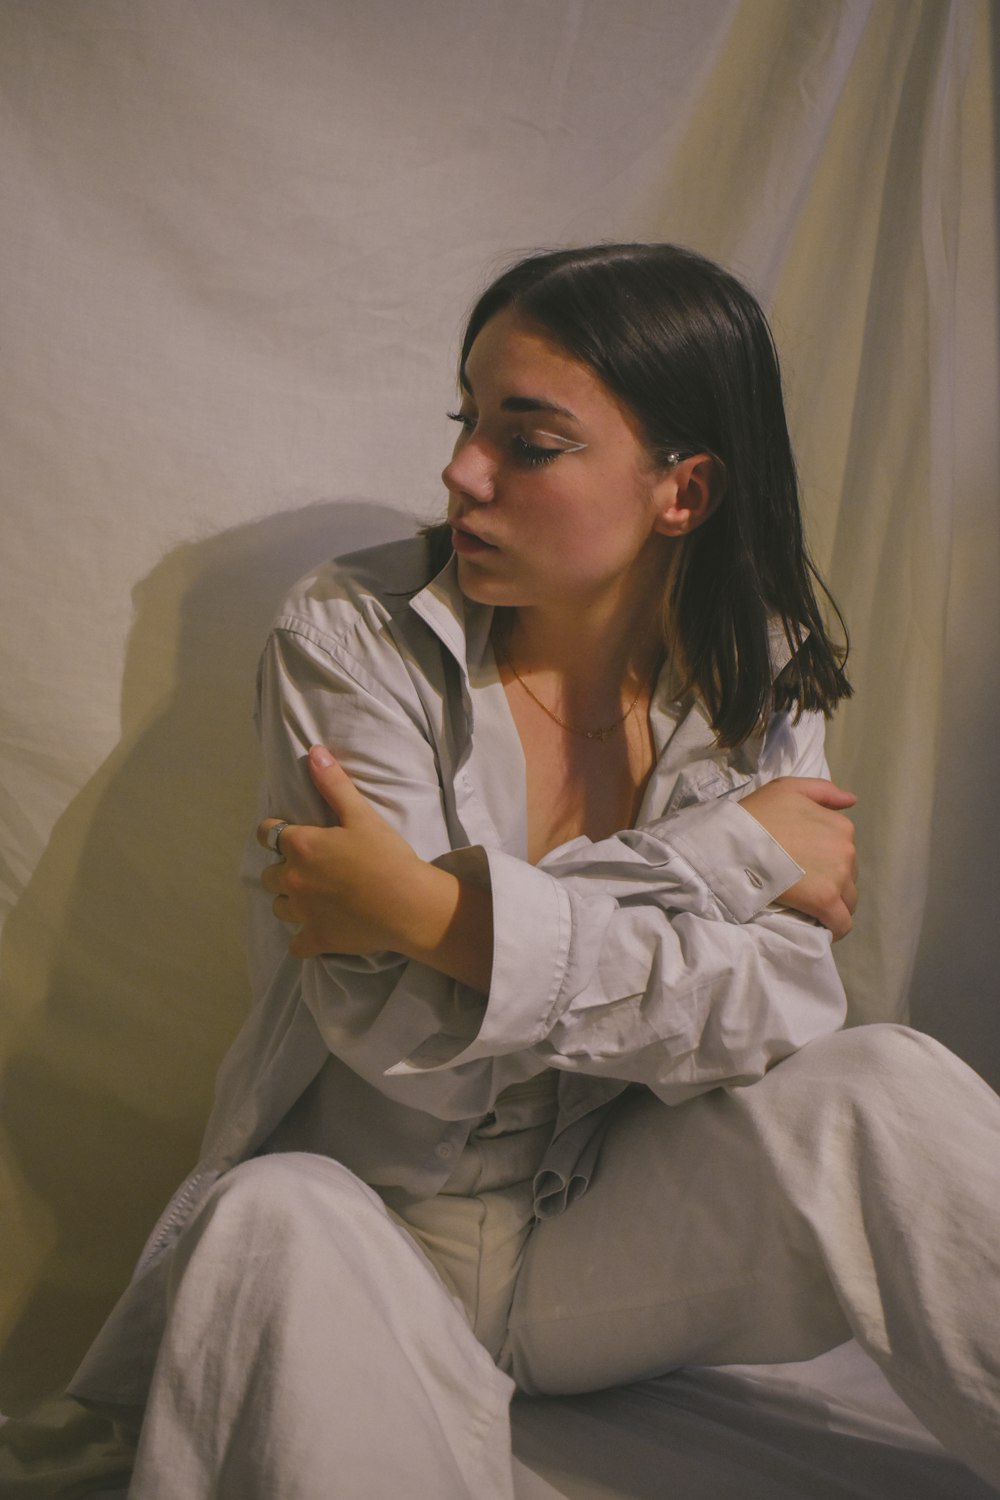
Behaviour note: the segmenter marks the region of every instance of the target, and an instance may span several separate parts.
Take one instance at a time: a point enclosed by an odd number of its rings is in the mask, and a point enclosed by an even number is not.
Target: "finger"
[[[849,934],[853,925],[852,916],[846,905],[841,903],[840,907],[833,917],[829,925],[832,936],[834,942],[839,941]]]
[[[293,914],[290,897],[279,894],[272,902],[272,913],[276,918],[285,923],[292,924],[297,921],[297,917]]]
[[[292,825],[285,820],[271,817],[261,821],[256,830],[256,837],[258,844],[281,857],[280,839],[278,848],[276,848],[273,839],[273,830],[280,827],[282,831],[281,837],[284,837],[286,830],[290,829]]]
[[[272,895],[287,894],[284,889],[287,878],[287,864],[282,860],[278,860],[265,866],[260,875],[260,883],[264,890]]]
[[[856,794],[839,787],[832,781],[819,778],[795,778],[794,785],[801,793],[820,805],[834,810],[841,811],[854,806],[858,800]]]
[[[315,745],[310,748],[308,759],[309,769],[315,786],[342,824],[368,809],[368,804],[339,763],[325,746]]]

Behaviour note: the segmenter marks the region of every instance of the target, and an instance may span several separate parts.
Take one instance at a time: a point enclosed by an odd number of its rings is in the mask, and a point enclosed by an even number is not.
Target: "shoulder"
[[[359,627],[378,628],[409,614],[410,599],[429,581],[430,563],[427,542],[423,537],[415,536],[329,559],[299,580],[282,603],[272,624],[275,630],[297,633],[328,647],[346,644]]]
[[[344,700],[353,694],[422,720],[447,696],[449,679],[442,659],[442,642],[412,605],[429,581],[432,566],[426,539],[418,536],[333,558],[316,568],[295,584],[276,614],[262,653],[258,677],[258,697],[262,700],[276,693],[285,700],[292,694],[315,703],[333,693]]]
[[[761,742],[757,767],[759,779],[768,780],[785,775],[828,777],[828,772],[824,752],[826,720],[821,712],[813,710],[779,710],[770,716]]]

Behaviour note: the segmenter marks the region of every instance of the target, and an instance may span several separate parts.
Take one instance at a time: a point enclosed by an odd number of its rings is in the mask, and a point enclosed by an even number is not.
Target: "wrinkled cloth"
[[[328,743],[358,786],[419,852],[491,888],[495,935],[491,987],[486,997],[419,963],[389,953],[295,961],[257,878],[269,855],[251,838],[244,872],[250,891],[253,1011],[222,1066],[200,1164],[179,1191],[148,1242],[137,1273],[70,1386],[76,1395],[133,1404],[143,1401],[162,1323],[170,1249],[223,1172],[260,1151],[312,1086],[322,1091],[323,1148],[371,1186],[425,1201],[444,1185],[472,1131],[505,1089],[552,1067],[559,1075],[558,1112],[549,1147],[535,1176],[535,1212],[545,1218],[586,1190],[612,1102],[634,1081],[673,1105],[718,1085],[748,1084],[808,1041],[842,1026],[846,1005],[825,929],[773,903],[802,870],[734,798],[781,774],[826,775],[821,716],[774,714],[765,731],[735,751],[720,751],[699,702],[675,703],[667,667],[656,684],[649,716],[657,755],[634,829],[597,842],[576,838],[533,866],[527,862],[523,755],[490,643],[492,610],[463,600],[452,561],[427,584],[426,543],[415,539],[363,552],[307,575],[280,611],[260,663],[257,715],[266,765],[261,814],[317,824],[331,818],[304,765],[310,744]],[[788,659],[781,636],[774,641],[774,671]]]
[[[348,1500],[405,1493],[417,1500],[510,1500],[512,1479],[507,1404],[513,1382],[530,1394],[576,1393],[642,1380],[684,1364],[804,1360],[855,1335],[911,1409],[955,1453],[993,1484],[1000,1482],[1000,1386],[993,1321],[981,1315],[1000,1279],[1000,1099],[941,1045],[904,1027],[872,1025],[811,1042],[748,1088],[710,1091],[672,1109],[642,1089],[616,1100],[590,1190],[564,1214],[533,1223],[529,1181],[538,1144],[530,1125],[513,1137],[471,1137],[448,1191],[396,1215],[340,1164],[316,1154],[275,1154],[240,1165],[220,1180],[179,1242],[163,1337],[129,1500],[340,1496]],[[498,1369],[487,1353],[507,1323]]]

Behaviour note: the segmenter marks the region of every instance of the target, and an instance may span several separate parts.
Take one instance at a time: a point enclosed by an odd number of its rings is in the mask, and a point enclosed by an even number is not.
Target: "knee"
[[[937,1040],[903,1025],[885,1023],[855,1027],[809,1044],[791,1059],[788,1082],[811,1116],[821,1117],[830,1109],[837,1118],[847,1113],[859,1121],[881,1119],[925,1121],[940,1113],[948,1117],[966,1110],[980,1092],[984,1106],[991,1110],[997,1102],[985,1082]]]
[[[338,1204],[349,1210],[356,1200],[374,1198],[374,1194],[345,1167],[332,1159],[304,1153],[278,1153],[244,1161],[223,1174],[210,1191],[194,1225],[202,1234],[209,1229],[230,1235],[241,1244],[248,1244],[264,1234],[271,1244],[292,1239],[299,1228],[308,1229],[317,1214],[337,1213]]]
[[[890,1023],[873,1023],[848,1029],[812,1044],[803,1050],[806,1055],[816,1049],[815,1056],[847,1088],[854,1086],[865,1097],[874,1090],[920,1087],[933,1083],[943,1076],[973,1075],[960,1060],[934,1039],[905,1025]]]
[[[841,1076],[862,1077],[873,1080],[890,1078],[901,1073],[924,1068],[937,1052],[946,1050],[930,1038],[904,1025],[892,1023],[873,1023],[850,1028],[813,1044],[827,1051]]]

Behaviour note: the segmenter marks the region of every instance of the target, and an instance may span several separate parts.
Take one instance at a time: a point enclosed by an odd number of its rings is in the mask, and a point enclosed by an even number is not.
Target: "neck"
[[[612,611],[528,607],[498,610],[493,624],[499,649],[520,675],[545,687],[554,707],[561,705],[572,719],[586,722],[613,717],[617,705],[645,685],[651,685],[663,654],[658,604],[643,598],[641,607]]]

